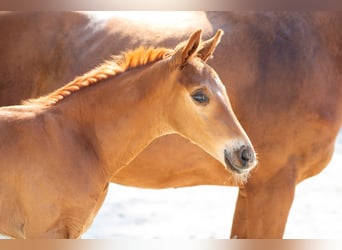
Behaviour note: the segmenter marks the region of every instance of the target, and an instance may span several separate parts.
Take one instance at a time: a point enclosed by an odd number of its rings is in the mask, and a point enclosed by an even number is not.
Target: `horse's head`
[[[245,174],[256,165],[256,157],[251,143],[248,137],[236,118],[229,101],[225,88],[216,72],[210,66],[206,64],[207,59],[211,57],[223,33],[220,29],[213,38],[205,42],[201,42],[201,29],[191,35],[188,41],[177,46],[173,54],[168,59],[169,72],[175,72],[172,77],[173,81],[171,93],[167,98],[169,99],[167,109],[168,121],[173,130],[187,138],[195,144],[196,144],[224,165],[235,174]]]

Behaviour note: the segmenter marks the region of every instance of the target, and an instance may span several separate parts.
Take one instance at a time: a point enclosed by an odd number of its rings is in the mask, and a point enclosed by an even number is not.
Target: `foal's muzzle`
[[[242,146],[240,149],[232,151],[228,151],[226,148],[224,151],[224,155],[225,161],[227,168],[235,173],[241,174],[246,172],[255,167],[257,161],[256,160],[256,156],[254,151],[251,147],[247,146]]]

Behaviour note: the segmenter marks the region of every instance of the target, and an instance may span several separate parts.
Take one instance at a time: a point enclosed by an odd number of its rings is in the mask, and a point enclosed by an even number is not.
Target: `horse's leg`
[[[273,177],[260,183],[253,182],[253,177],[251,178],[251,182],[247,183],[244,187],[240,187],[238,198],[236,206],[231,234],[231,238],[282,238],[284,232],[287,219],[293,200],[295,191],[295,174],[289,169],[283,168],[283,170]]]

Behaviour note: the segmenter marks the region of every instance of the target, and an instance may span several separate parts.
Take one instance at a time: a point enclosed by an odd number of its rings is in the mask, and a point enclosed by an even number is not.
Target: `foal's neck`
[[[135,157],[141,151],[154,139],[171,131],[164,123],[162,99],[163,92],[165,91],[165,75],[160,68],[153,65],[149,65],[134,69],[111,78],[71,96],[60,105],[69,115],[79,129],[86,128],[84,134],[90,133],[89,128],[94,134],[94,138],[93,145],[96,149],[102,162],[105,166],[107,174],[111,176],[115,175],[120,169],[129,164]],[[80,126],[80,124],[86,124],[86,126]]]

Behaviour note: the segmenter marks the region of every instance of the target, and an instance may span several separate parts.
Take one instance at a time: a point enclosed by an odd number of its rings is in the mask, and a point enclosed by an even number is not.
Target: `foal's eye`
[[[197,91],[191,95],[192,98],[196,103],[204,105],[208,104],[209,100],[209,97],[205,94],[203,90],[198,90],[200,91]]]

